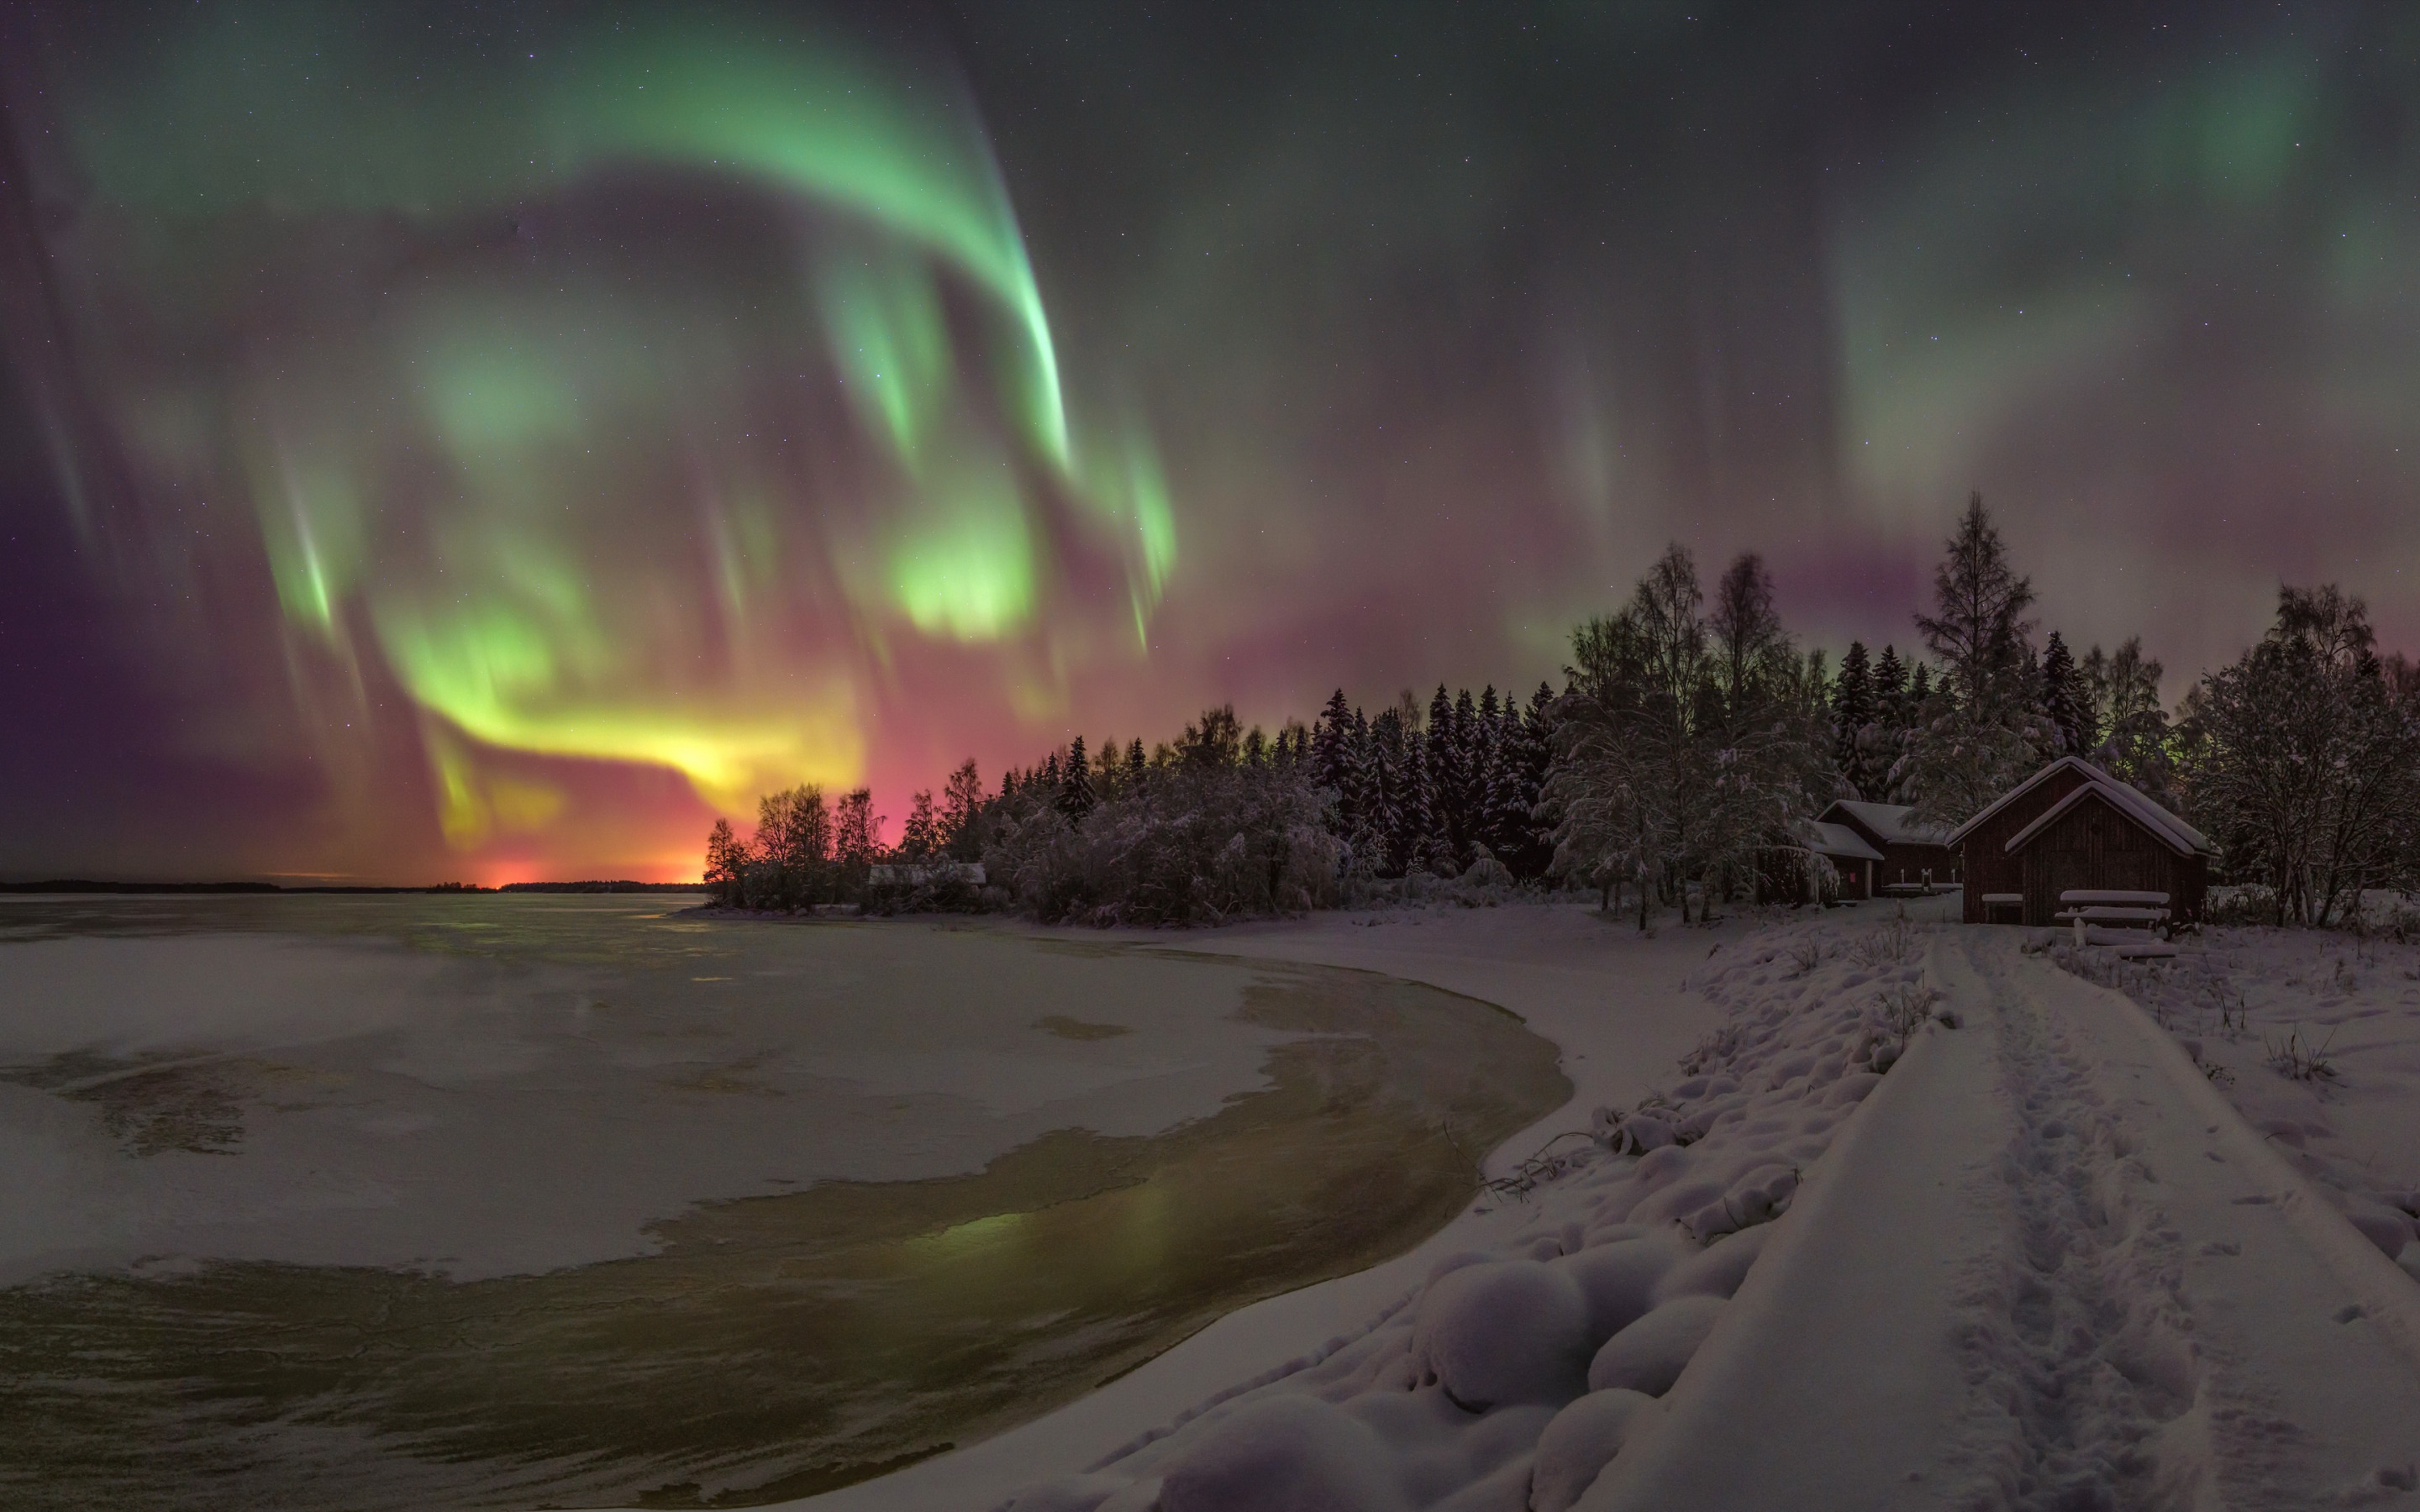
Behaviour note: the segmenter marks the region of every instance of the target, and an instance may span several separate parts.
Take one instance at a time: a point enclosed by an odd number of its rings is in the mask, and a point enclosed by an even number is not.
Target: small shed
[[[1844,799],[1835,801],[1817,817],[1817,831],[1843,830],[1874,854],[1866,868],[1863,889],[1853,892],[1848,887],[1849,868],[1835,856],[1843,879],[1843,896],[1874,897],[1893,888],[1945,887],[1960,882],[1960,861],[1945,828],[1917,822],[1911,807]],[[1819,845],[1822,854],[1834,854]]]
[[[2173,918],[2197,921],[2204,910],[2211,843],[2195,829],[2142,793],[2079,758],[2066,757],[2055,761],[1958,827],[1950,839],[1962,849],[1965,878],[1964,918],[1971,923],[2001,921],[2050,926],[2061,908],[2060,894],[2072,890],[2165,893]]]
[[[1808,849],[1831,861],[1838,881],[1838,896],[1849,899],[1867,899],[1874,896],[1875,869],[1884,862],[1884,854],[1850,827],[1838,822],[1817,821],[1812,826],[1814,833]]]

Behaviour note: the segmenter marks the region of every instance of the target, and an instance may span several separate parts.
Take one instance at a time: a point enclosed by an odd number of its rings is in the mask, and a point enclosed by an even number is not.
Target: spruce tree
[[[1353,832],[1357,815],[1358,794],[1355,780],[1354,714],[1341,687],[1332,695],[1317,717],[1311,736],[1312,779],[1337,794],[1337,804],[1332,811],[1338,833],[1348,836]]]
[[[1502,847],[1496,806],[1500,782],[1503,754],[1502,708],[1495,687],[1489,683],[1477,702],[1467,736],[1466,761],[1471,777],[1467,800],[1470,815],[1470,839],[1473,846],[1483,844],[1492,856]]]
[[[1377,820],[1378,776],[1374,736],[1371,722],[1358,705],[1353,711],[1343,798],[1353,818],[1347,834],[1357,847],[1368,853],[1367,838],[1382,831]],[[1373,870],[1383,869],[1383,861],[1373,854],[1369,856]]]
[[[1907,706],[1908,670],[1896,654],[1895,646],[1887,644],[1873,671],[1873,699],[1876,717],[1895,729],[1903,730],[1911,723],[1912,716]]]
[[[2089,691],[2060,633],[2051,632],[2040,661],[2040,711],[2053,734],[2049,756],[2086,756],[2091,748],[2094,719],[2089,702]]]
[[[1399,790],[1395,801],[1394,852],[1399,868],[1407,873],[1415,868],[1435,872],[1435,843],[1440,828],[1435,799],[1437,783],[1429,761],[1429,742],[1405,725],[1399,768]]]
[[[1833,687],[1831,704],[1836,733],[1832,758],[1842,775],[1863,795],[1865,785],[1860,779],[1859,735],[1876,717],[1874,684],[1869,654],[1861,641],[1852,641]]]
[[[1452,712],[1453,790],[1450,800],[1450,825],[1441,825],[1441,830],[1450,828],[1456,870],[1466,868],[1475,857],[1474,846],[1483,825],[1485,777],[1483,765],[1484,738],[1476,703],[1466,688],[1457,691]]]
[[[1399,874],[1406,851],[1402,809],[1407,794],[1407,751],[1418,748],[1415,741],[1406,738],[1401,710],[1389,708],[1371,721],[1368,825],[1385,857],[1384,868],[1389,874]]]
[[[1518,855],[1527,838],[1527,816],[1521,784],[1521,717],[1517,706],[1509,698],[1495,709],[1492,717],[1481,714],[1488,730],[1484,760],[1485,782],[1481,834],[1492,856],[1510,870],[1516,866]],[[1483,697],[1481,704],[1485,711],[1489,701]]]
[[[1080,823],[1092,810],[1097,801],[1083,737],[1078,735],[1071,742],[1058,785],[1056,802],[1059,811],[1072,823]]]
[[[1886,645],[1881,657],[1873,663],[1870,679],[1872,717],[1854,735],[1855,765],[1849,778],[1862,799],[1876,802],[1898,802],[1892,775],[1905,749],[1907,734],[1916,718],[1909,695],[1907,669],[1896,654],[1895,646]]]
[[[1430,701],[1423,754],[1424,792],[1429,825],[1419,832],[1423,841],[1440,832],[1449,836],[1449,850],[1452,850],[1451,839],[1463,828],[1459,804],[1463,789],[1461,756],[1453,703],[1445,686],[1441,682]]]
[[[1517,875],[1530,879],[1544,875],[1553,862],[1556,818],[1543,811],[1544,790],[1553,764],[1556,697],[1550,685],[1543,680],[1530,698],[1521,726],[1519,781],[1520,799],[1526,813],[1520,863],[1512,863]]]

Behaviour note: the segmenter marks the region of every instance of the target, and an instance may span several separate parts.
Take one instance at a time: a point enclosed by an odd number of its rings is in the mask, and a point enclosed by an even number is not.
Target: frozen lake
[[[1552,1047],[1483,1004],[1384,977],[934,924],[720,922],[680,916],[686,897],[25,899],[0,902],[0,1487],[12,1505],[338,1506],[746,1504],[838,1486],[1030,1417],[1139,1363],[1235,1305],[1395,1254],[1461,1210],[1486,1149],[1567,1096]]]

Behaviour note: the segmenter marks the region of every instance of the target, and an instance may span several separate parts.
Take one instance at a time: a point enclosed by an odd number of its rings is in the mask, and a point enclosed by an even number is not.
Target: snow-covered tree
[[[1483,819],[1485,779],[1482,768],[1484,739],[1476,704],[1467,688],[1458,690],[1451,707],[1451,768],[1441,784],[1447,793],[1446,812],[1441,815],[1440,832],[1449,839],[1455,871],[1466,868],[1474,858]]]
[[[2180,802],[2175,792],[2177,762],[2176,735],[2160,698],[2164,670],[2157,660],[2144,656],[2138,638],[2131,638],[2112,655],[2094,645],[2080,664],[2079,674],[2088,699],[2095,743],[2091,759],[2106,771],[2172,808]]]
[[[2098,744],[2098,722],[2089,687],[2059,632],[2054,630],[2049,636],[2040,662],[2040,714],[2047,722],[2053,738],[2044,757],[2085,755]]]
[[[1573,635],[1572,691],[1557,710],[1556,758],[1542,796],[1557,812],[1555,872],[1610,890],[1631,879],[1687,908],[1690,884],[1725,876],[1744,881],[1767,847],[1793,844],[1795,831],[1832,789],[1827,755],[1830,733],[1822,659],[1799,657],[1773,611],[1770,579],[1753,555],[1743,556],[1725,573],[1710,617],[1688,553],[1676,545],[1647,573],[1620,614],[1590,621]]]
[[[1514,758],[1511,763],[1518,786],[1516,803],[1525,815],[1522,842],[1515,857],[1504,857],[1517,876],[1524,878],[1543,877],[1552,864],[1557,816],[1543,810],[1544,786],[1552,764],[1558,698],[1550,685],[1542,681],[1520,717]]]
[[[2365,887],[2409,887],[2414,879],[2413,838],[2420,833],[2420,711],[2399,699],[2375,650],[2365,603],[2332,585],[2314,590],[2284,588],[2272,630],[2238,661],[2205,677],[2189,704],[2195,759],[2184,780],[2191,813],[2211,828],[2230,872],[2269,885],[2277,920],[2323,925],[2355,907]]]
[[[1831,710],[1836,733],[1833,755],[1836,766],[1862,796],[1869,796],[1862,780],[1858,737],[1876,718],[1874,681],[1868,648],[1860,641],[1852,640],[1832,688]]]
[[[2035,769],[2052,741],[2048,721],[2041,714],[2029,638],[2033,625],[2024,615],[2034,600],[2030,583],[2009,567],[2004,544],[1978,492],[1949,540],[1934,578],[1934,612],[1915,617],[1928,646],[1942,666],[1942,681],[1919,707],[1920,723],[1894,776],[1895,784],[1927,822],[1954,825],[1978,811]]]
[[[1058,810],[1073,824],[1079,824],[1093,810],[1097,800],[1091,765],[1083,738],[1078,734],[1071,742],[1065,761],[1062,764],[1056,800]]]
[[[909,813],[905,821],[897,853],[901,860],[910,863],[922,862],[941,854],[944,844],[944,834],[935,810],[933,796],[929,790],[919,790],[912,795]],[[1010,786],[1004,779],[1004,796]]]
[[[1336,903],[1343,846],[1329,830],[1330,795],[1305,759],[1271,760],[1266,734],[1262,735],[1263,761],[1253,764],[1243,753],[1249,737],[1227,707],[1205,711],[1140,781],[1130,778],[1117,796],[1100,798],[1081,824],[1073,824],[1038,781],[997,801],[988,810],[992,834],[983,857],[993,879],[1023,911],[1047,921],[1077,919],[1101,923],[1203,923],[1325,906]],[[1284,733],[1280,748],[1301,749],[1295,733]],[[1075,764],[1060,763],[1063,782]]]
[[[1902,730],[1908,728],[1912,722],[1906,705],[1908,687],[1908,671],[1893,645],[1888,644],[1874,665],[1873,683],[1876,717]]]
[[[1913,695],[1907,667],[1888,643],[1872,669],[1873,717],[1854,733],[1854,765],[1845,774],[1861,797],[1877,802],[1904,802],[1895,778],[1916,724],[1917,698]]]
[[[831,872],[833,843],[832,816],[819,786],[805,785],[763,795],[742,892],[748,907],[793,909],[830,900],[834,882]]]
[[[964,863],[979,860],[985,839],[981,822],[986,796],[975,762],[970,757],[952,773],[945,784],[937,851],[945,851],[951,858]]]
[[[1770,577],[1757,554],[1742,553],[1720,579],[1708,623],[1719,711],[1713,775],[1717,795],[1705,832],[1706,866],[1718,868],[1726,895],[1755,873],[1765,852],[1799,841],[1804,824],[1838,792],[1838,774],[1830,758],[1834,738],[1824,658],[1820,651],[1801,658],[1778,618]]]

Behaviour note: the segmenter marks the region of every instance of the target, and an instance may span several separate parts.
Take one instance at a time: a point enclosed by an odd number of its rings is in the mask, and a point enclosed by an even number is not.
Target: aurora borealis
[[[1979,486],[2070,641],[2143,637],[2172,686],[2257,634],[2281,575],[2366,594],[2389,645],[2420,638],[2400,571],[2420,541],[2420,15],[2402,6],[1763,4],[1324,7],[67,4],[0,0],[0,303],[8,362],[0,376],[0,871],[411,879],[692,874],[705,825],[774,784],[871,782],[887,814],[969,752],[989,771],[1073,735],[1158,737],[1208,702],[1274,723],[1342,685],[1379,702],[1406,683],[1532,684],[1557,668],[1565,626],[1617,596],[1668,540],[1768,555],[1792,625],[1818,643],[1898,640],[1950,514]]]

